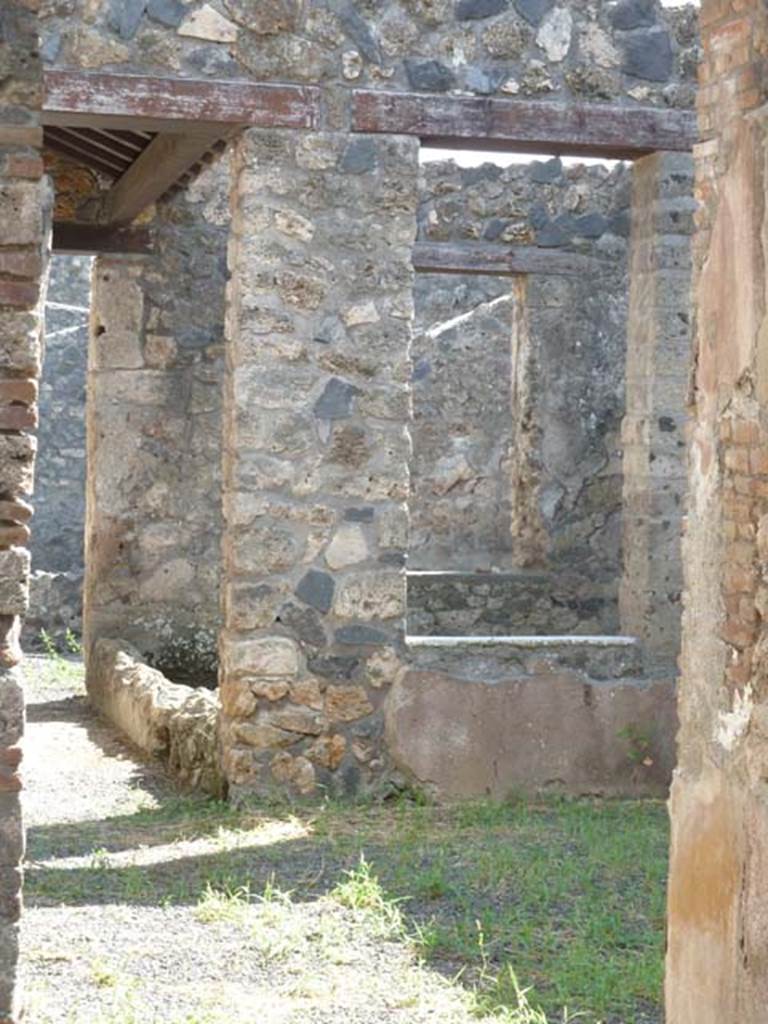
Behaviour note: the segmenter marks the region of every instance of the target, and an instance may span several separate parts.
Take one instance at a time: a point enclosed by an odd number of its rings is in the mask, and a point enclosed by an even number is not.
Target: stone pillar
[[[349,793],[383,775],[381,706],[389,684],[398,675],[404,627],[410,436],[410,342],[413,311],[411,253],[416,230],[417,144],[409,139],[251,130],[240,139],[236,155],[230,261],[224,467],[224,629],[220,640],[223,766],[234,795],[280,788],[309,794],[317,787]]]
[[[680,537],[685,489],[685,427],[690,355],[690,252],[693,227],[693,162],[687,154],[656,153],[635,162],[631,229],[630,290],[627,355],[626,413],[623,425],[624,473],[623,527],[623,574],[620,591],[621,631],[641,639],[649,671],[674,672],[680,645],[682,566]]]
[[[41,337],[49,195],[39,151],[42,141],[38,115],[42,96],[41,68],[37,58],[36,3],[5,0],[0,17],[0,65],[3,69],[2,104],[0,108],[0,1023],[5,1024],[19,1020],[20,1010],[17,987],[18,923],[21,906],[21,865],[24,843],[20,804],[20,766],[24,713],[19,641],[20,617],[25,613],[28,601],[30,495],[32,491],[35,439],[31,432],[37,425],[37,384],[41,360]]]
[[[142,257],[100,257],[94,263],[88,374],[87,425],[88,463],[84,605],[86,650],[100,637],[127,639],[175,681],[216,686],[220,619],[219,584],[221,529],[221,384],[223,373],[223,331],[228,220],[229,165],[226,159],[209,168],[187,191],[160,207],[153,223],[153,253]]]
[[[768,131],[766,57],[768,50],[768,10],[762,0],[704,0],[701,10],[703,53],[699,113],[702,141],[696,148],[696,194],[700,204],[694,253],[695,337],[694,419],[690,440],[688,525],[684,542],[685,587],[678,764],[671,799],[672,835],[666,996],[668,1024],[764,1024],[768,1000],[768,526],[768,287],[765,258]]]

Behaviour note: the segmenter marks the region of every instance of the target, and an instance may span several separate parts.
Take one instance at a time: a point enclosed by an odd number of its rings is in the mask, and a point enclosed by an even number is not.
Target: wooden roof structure
[[[154,77],[100,72],[47,70],[42,117],[45,147],[105,175],[112,183],[103,200],[98,224],[61,223],[54,225],[54,247],[61,251],[94,252],[145,251],[149,235],[130,226],[149,205],[185,187],[240,129],[250,127],[316,130],[324,123],[323,95],[316,86]],[[427,145],[457,148],[633,159],[657,151],[689,151],[696,140],[696,120],[693,111],[638,106],[613,106],[595,103],[571,104],[514,99],[350,89],[349,132],[414,135]],[[425,249],[416,260],[434,270],[444,257]],[[507,273],[523,259],[520,253],[501,261]],[[483,252],[481,262],[493,263],[495,257]]]

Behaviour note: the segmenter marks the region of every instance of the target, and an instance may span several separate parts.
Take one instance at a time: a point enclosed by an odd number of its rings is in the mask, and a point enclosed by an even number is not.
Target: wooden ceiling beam
[[[44,125],[75,126],[83,125],[91,128],[122,129],[186,133],[190,127],[204,122],[226,126],[244,126],[312,129],[318,125],[319,89],[307,86],[143,76],[98,72],[47,70],[44,74],[44,99],[41,120]]]
[[[413,251],[413,265],[416,272],[470,275],[509,276],[525,274],[546,274],[564,276],[579,276],[596,271],[600,266],[599,261],[587,256],[558,249],[541,248],[531,245],[511,246],[489,243],[442,243],[416,242]]]
[[[76,255],[97,255],[101,254],[128,255],[146,254],[151,252],[151,234],[148,229],[138,227],[120,228],[109,226],[62,221],[55,221],[53,225],[52,250],[57,253]]]
[[[696,116],[692,111],[651,107],[561,103],[515,99],[451,96],[364,90],[353,90],[352,105],[352,128],[353,132],[416,135],[427,145],[449,148],[629,159],[633,159],[657,151],[690,151],[697,140]]]
[[[59,143],[66,145],[72,153],[78,153],[85,163],[97,162],[101,164],[103,168],[108,168],[113,177],[118,177],[130,166],[131,158],[127,159],[114,152],[108,152],[96,146],[88,139],[83,137],[78,133],[66,129],[48,127],[44,132],[44,145],[52,147]]]
[[[182,135],[173,133],[157,135],[112,187],[105,197],[102,218],[108,224],[126,225],[159,198],[208,152],[221,138],[221,127],[203,127],[191,128]]]
[[[93,168],[101,172],[110,178],[115,179],[120,176],[120,171],[115,170],[113,166],[97,157],[90,156],[86,159],[81,150],[67,142],[65,138],[47,137],[45,143],[46,148],[54,152],[70,158],[75,163]]]

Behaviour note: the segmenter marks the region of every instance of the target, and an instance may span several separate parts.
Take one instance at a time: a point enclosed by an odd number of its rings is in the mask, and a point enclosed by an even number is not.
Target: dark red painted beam
[[[48,70],[44,76],[45,92],[42,117],[43,124],[68,126],[85,125],[91,128],[129,128],[147,131],[184,131],[189,125],[211,124],[310,129],[318,124],[319,90],[314,87],[229,81],[219,81],[61,70]]]
[[[354,132],[416,135],[426,144],[440,147],[518,152],[537,152],[566,155],[632,159],[657,151],[689,151],[698,139],[695,112],[663,108],[598,104],[557,103],[531,100],[452,96],[363,90],[354,90],[352,101],[352,128]]]

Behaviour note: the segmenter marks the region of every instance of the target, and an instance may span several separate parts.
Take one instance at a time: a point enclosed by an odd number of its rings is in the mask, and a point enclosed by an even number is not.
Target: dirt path
[[[83,694],[81,667],[75,662],[34,657],[29,664],[29,723],[26,744],[28,868],[23,950],[30,1024],[233,1024],[325,1024],[469,1024],[469,995],[418,963],[392,921],[380,913],[346,907],[332,899],[307,897],[311,883],[287,896],[264,884],[265,868],[279,861],[286,842],[300,848],[307,828],[290,819],[256,822],[251,830],[228,830],[220,808],[214,817],[205,803],[181,797],[158,767],[141,762],[117,736],[91,713]]]

